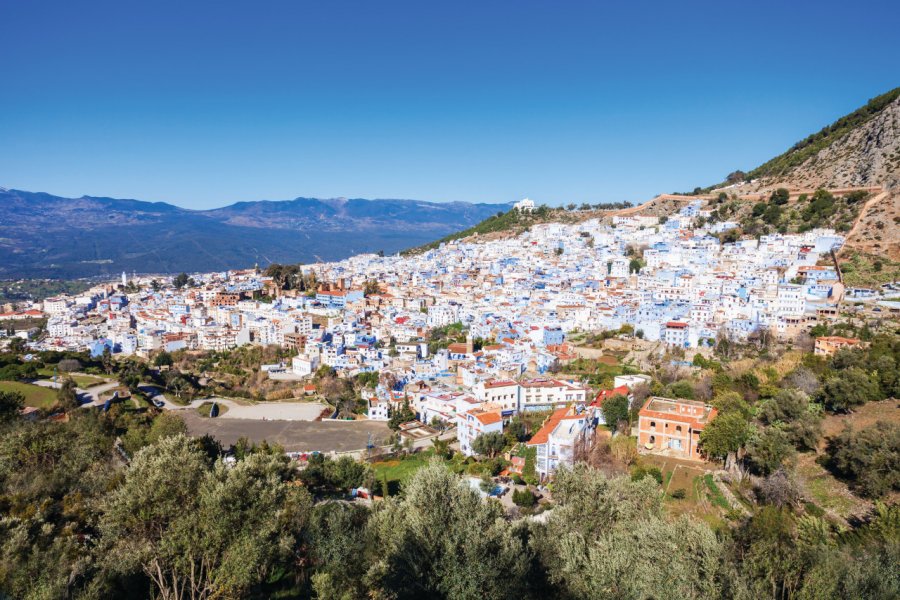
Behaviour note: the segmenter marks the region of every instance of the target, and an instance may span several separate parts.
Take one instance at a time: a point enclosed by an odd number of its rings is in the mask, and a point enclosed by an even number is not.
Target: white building
[[[530,199],[526,198],[514,204],[515,209],[521,212],[533,212],[535,209],[535,203]]]
[[[561,465],[570,466],[574,464],[577,445],[585,439],[592,430],[593,411],[580,405],[556,409],[537,433],[526,443],[530,447],[536,449],[536,458],[535,467],[541,482],[553,475]]]
[[[292,358],[292,372],[298,376],[308,376],[314,373],[319,367],[319,357],[316,355],[311,355],[301,354]]]

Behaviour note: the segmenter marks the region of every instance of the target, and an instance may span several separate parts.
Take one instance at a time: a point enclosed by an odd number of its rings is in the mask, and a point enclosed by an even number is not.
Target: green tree
[[[105,345],[102,352],[101,357],[101,363],[103,368],[107,375],[111,374],[113,370],[113,364],[112,353],[111,348],[107,345]]]
[[[487,432],[480,435],[472,442],[472,449],[480,455],[493,458],[503,451],[506,441],[502,433],[498,432]]]
[[[740,393],[732,391],[723,391],[714,396],[711,403],[721,414],[733,412],[739,413],[745,420],[749,420],[751,413],[751,408]]]
[[[783,423],[792,443],[801,448],[813,450],[816,446],[821,435],[821,406],[811,404],[808,397],[804,392],[794,389],[786,389],[780,391],[772,398],[763,403],[759,415],[761,421],[768,424]]]
[[[20,392],[0,391],[0,425],[13,420],[17,418],[20,410],[24,407],[25,398]]]
[[[629,422],[629,402],[627,396],[618,394],[604,400],[601,409],[606,425],[614,431],[619,427],[620,423],[624,423],[626,427]]]
[[[772,192],[770,198],[770,202],[776,205],[784,205],[788,203],[790,194],[788,189],[783,188],[779,188]]]
[[[389,419],[388,425],[393,430],[398,430],[401,424],[415,420],[416,416],[406,399],[399,409],[392,409]]]
[[[870,427],[855,431],[848,427],[837,436],[829,441],[827,448],[828,466],[841,476],[849,479],[853,487],[867,497],[877,498],[891,491],[900,490],[900,425],[881,421]]]
[[[713,598],[738,596],[733,587],[737,578],[721,559],[723,547],[709,528],[686,519],[668,520],[662,512],[662,494],[654,479],[647,477],[634,482],[624,477],[608,479],[597,470],[577,464],[572,470],[563,469],[558,473],[554,486],[554,500],[557,505],[543,526],[535,531],[532,543],[542,568],[546,570],[552,595],[570,598],[659,598],[670,597]],[[670,549],[665,552],[645,552],[649,547]]]
[[[174,412],[166,411],[155,417],[147,435],[147,444],[153,444],[165,438],[176,436],[180,434],[184,435],[188,434],[186,425],[182,418]]]
[[[788,434],[783,428],[772,426],[764,429],[749,439],[747,443],[748,460],[752,470],[758,474],[768,475],[782,468],[794,459],[795,451]]]
[[[788,509],[771,506],[763,506],[736,534],[736,547],[744,572],[748,574],[754,586],[755,597],[789,598],[798,587],[801,579],[803,565],[796,537],[794,518]]]
[[[635,273],[639,272],[644,265],[641,259],[636,257],[631,259],[629,263],[629,273]]]
[[[174,363],[171,353],[164,350],[157,354],[154,358],[154,365],[158,367],[167,366],[172,366]]]
[[[20,354],[24,353],[27,348],[26,342],[23,338],[15,336],[11,338],[8,343],[7,347],[9,351],[14,354]]]
[[[522,418],[518,415],[512,418],[508,424],[504,429],[504,435],[510,445],[514,444],[516,442],[525,442],[528,438],[528,434],[526,425]]]
[[[180,290],[186,286],[189,282],[189,278],[186,273],[182,272],[173,279],[173,284],[175,288]]]
[[[692,381],[684,380],[680,380],[670,384],[668,387],[668,394],[675,398],[693,399],[695,395],[694,388],[694,384]]]
[[[143,572],[163,599],[237,597],[269,578],[280,565],[287,565],[294,557],[297,543],[310,510],[310,498],[304,490],[285,482],[290,472],[285,458],[268,454],[252,454],[229,469],[221,462],[211,466],[205,455],[188,437],[177,435],[141,450],[134,458],[121,486],[114,490],[103,504],[104,513],[100,524],[109,567],[125,575]]]
[[[376,295],[381,293],[380,284],[375,280],[367,280],[364,285],[364,295],[367,296]]]
[[[513,490],[512,500],[515,505],[524,508],[532,508],[536,503],[536,499],[534,495],[528,488],[520,490],[518,489]]]
[[[854,366],[842,370],[837,374],[825,380],[821,394],[826,408],[833,411],[844,412],[867,402],[880,399],[881,392],[879,388],[878,381],[861,368]]]
[[[363,583],[368,564],[366,558],[368,552],[366,530],[370,511],[363,507],[344,503],[328,502],[316,505],[313,509],[308,528],[305,535],[305,545],[308,549],[308,558],[315,570],[313,577],[313,588],[319,598],[362,598],[367,596]]]
[[[750,435],[750,427],[745,417],[738,412],[727,412],[719,415],[705,426],[700,435],[700,447],[707,456],[724,459],[730,454],[736,453],[747,441]]]
[[[528,548],[507,523],[499,504],[482,501],[478,494],[441,464],[433,462],[416,473],[407,483],[402,497],[388,499],[370,518],[368,527],[370,566],[364,580],[369,593],[376,597],[415,598],[515,598],[523,594],[530,553]]]
[[[76,385],[74,381],[71,377],[64,377],[57,391],[57,401],[63,410],[68,411],[79,407],[80,405],[77,394]]]

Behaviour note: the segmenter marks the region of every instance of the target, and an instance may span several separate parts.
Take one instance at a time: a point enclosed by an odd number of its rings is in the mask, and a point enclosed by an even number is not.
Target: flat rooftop
[[[684,399],[674,399],[659,397],[651,397],[642,409],[642,412],[655,413],[661,416],[667,416],[687,418],[698,423],[705,423],[715,409],[711,406],[699,401]]]

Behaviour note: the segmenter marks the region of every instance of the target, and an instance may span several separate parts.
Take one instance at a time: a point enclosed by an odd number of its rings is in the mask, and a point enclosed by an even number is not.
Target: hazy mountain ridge
[[[111,274],[125,270],[143,272],[209,271],[275,262],[307,262],[338,259],[360,252],[393,251],[431,240],[481,221],[487,216],[509,208],[505,205],[456,203],[440,204],[414,200],[315,199],[301,198],[285,201],[242,202],[212,210],[193,211],[166,203],[94,197],[69,198],[18,190],[0,190],[0,277],[76,277]]]

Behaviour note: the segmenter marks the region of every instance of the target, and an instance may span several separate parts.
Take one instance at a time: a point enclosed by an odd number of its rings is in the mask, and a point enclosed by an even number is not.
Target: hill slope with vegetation
[[[798,142],[786,152],[762,164],[748,173],[748,179],[778,178],[817,173],[834,177],[831,182],[819,181],[819,185],[839,186],[881,184],[892,177],[896,180],[897,168],[900,164],[900,154],[896,146],[897,138],[894,134],[900,107],[900,86],[869,101],[866,105],[828,125],[818,132]],[[854,154],[858,159],[868,156],[874,160],[858,160],[858,169],[835,169],[829,174],[829,164],[841,159],[852,159]]]
[[[792,190],[792,200],[803,190],[809,198],[817,189],[871,188],[864,202],[852,202],[831,212],[840,216],[831,225],[847,234],[849,251],[879,254],[893,260],[900,259],[900,122],[900,87],[870,100],[867,104],[798,142],[784,153],[747,172],[739,170],[730,174],[724,182],[696,192],[725,191],[729,197],[746,198],[749,194],[755,202],[780,188]],[[839,198],[845,194],[832,191],[834,197]],[[742,211],[741,217],[755,206]],[[884,193],[878,193],[875,188],[881,188]]]

